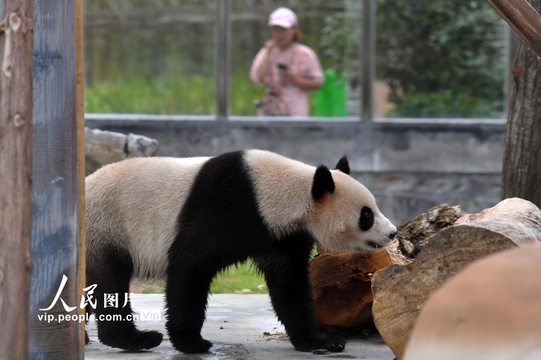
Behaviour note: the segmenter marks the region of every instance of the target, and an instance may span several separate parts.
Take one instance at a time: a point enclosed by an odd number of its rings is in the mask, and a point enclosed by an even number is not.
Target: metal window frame
[[[360,121],[373,121],[375,104],[374,94],[375,68],[376,25],[376,4],[375,0],[363,0],[360,28],[363,30],[360,39],[359,69],[362,69],[361,79]]]
[[[216,0],[216,15],[215,38],[215,57],[214,61],[215,71],[215,110],[217,120],[228,120],[230,111],[230,101],[231,53],[231,6],[232,0]]]

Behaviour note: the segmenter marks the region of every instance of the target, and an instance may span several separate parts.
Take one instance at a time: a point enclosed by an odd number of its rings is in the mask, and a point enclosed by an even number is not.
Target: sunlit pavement
[[[204,354],[188,355],[175,351],[168,339],[165,327],[165,317],[163,313],[164,296],[160,294],[134,294],[132,300],[135,314],[144,314],[147,318],[158,317],[161,313],[161,320],[137,321],[138,329],[157,330],[164,334],[164,340],[161,345],[151,351],[137,352],[127,352],[105,346],[98,341],[95,323],[91,322],[88,327],[91,343],[86,346],[85,359],[199,359],[203,360],[218,359],[321,359],[325,358],[352,359],[380,359],[391,360],[395,358],[392,352],[383,342],[380,337],[375,335],[366,339],[355,337],[349,338],[344,352],[320,355],[295,351],[285,335],[284,328],[277,320],[272,309],[268,295],[220,294],[210,296],[206,322],[203,327],[202,336],[214,343],[209,353]]]

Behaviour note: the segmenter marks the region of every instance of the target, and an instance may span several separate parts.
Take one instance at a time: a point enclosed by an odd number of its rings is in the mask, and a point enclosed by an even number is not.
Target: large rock
[[[467,215],[456,221],[455,225],[447,228],[429,238],[423,249],[414,261],[407,265],[394,265],[375,272],[373,277],[372,288],[374,296],[373,310],[374,322],[383,339],[399,359],[401,359],[414,324],[425,301],[446,281],[474,261],[493,253],[513,248],[519,245],[524,245],[541,241],[541,212],[533,203],[520,199],[515,198],[505,200],[477,215]]]
[[[541,359],[541,287],[539,279],[541,272],[541,244],[535,244],[498,253],[475,262],[450,280],[431,297],[424,306],[415,325],[404,356],[404,360],[433,360],[471,359],[482,360],[505,359]]]
[[[107,164],[134,157],[148,157],[156,155],[158,148],[158,141],[139,135],[129,134],[127,135],[119,133],[94,129],[85,128],[85,171],[87,175]]]

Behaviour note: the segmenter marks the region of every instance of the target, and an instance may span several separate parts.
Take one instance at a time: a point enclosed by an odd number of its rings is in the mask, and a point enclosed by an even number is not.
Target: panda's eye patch
[[[373,226],[374,220],[374,216],[373,212],[371,208],[364,206],[361,210],[361,214],[359,222],[360,229],[363,231],[367,231],[368,230]]]

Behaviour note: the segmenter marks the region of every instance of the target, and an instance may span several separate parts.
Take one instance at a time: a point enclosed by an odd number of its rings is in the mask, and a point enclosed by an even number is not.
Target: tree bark
[[[79,238],[79,280],[78,299],[85,295],[84,289],[86,286],[86,227],[85,204],[85,148],[84,125],[84,41],[84,7],[83,0],[76,0],[76,71],[77,83],[76,88],[77,94],[76,99],[77,126],[77,147],[78,151],[77,158],[77,175],[78,197],[78,218],[79,226],[78,230]],[[84,355],[85,337],[85,322],[81,322],[80,327],[80,343]]]
[[[541,59],[525,43],[521,42],[512,73],[510,97],[510,106],[508,118],[508,125],[503,167],[502,190],[502,199],[513,197],[519,197],[530,201],[541,207],[541,189],[538,185],[541,179]],[[538,12],[541,8],[541,0],[531,0],[531,4]]]
[[[0,26],[0,87],[1,91],[0,110],[0,322],[2,329],[0,340],[0,359],[28,359],[29,314],[28,316],[31,272],[31,185],[32,163],[32,74],[33,42],[33,0],[13,0],[6,1],[3,6],[5,17]]]
[[[541,16],[534,7],[535,5],[535,1],[519,0],[488,0],[488,2],[509,24],[528,45],[535,52],[541,57]],[[540,8],[537,5],[537,10]]]

